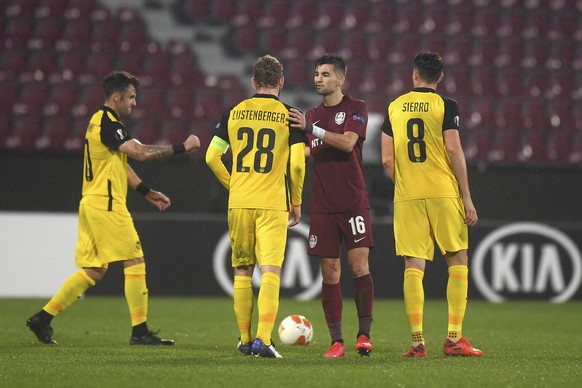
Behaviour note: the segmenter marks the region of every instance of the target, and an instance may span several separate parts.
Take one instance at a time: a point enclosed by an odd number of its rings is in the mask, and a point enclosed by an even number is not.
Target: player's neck
[[[334,106],[339,104],[342,100],[344,96],[342,92],[338,91],[331,94],[324,96],[323,97],[323,102],[324,106]]]

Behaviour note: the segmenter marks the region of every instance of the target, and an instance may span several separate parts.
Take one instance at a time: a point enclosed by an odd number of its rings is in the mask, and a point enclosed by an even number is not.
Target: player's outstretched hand
[[[185,152],[189,152],[200,147],[200,141],[198,137],[194,135],[189,135],[185,142],[184,141]]]
[[[153,190],[149,190],[151,191],[145,196],[146,200],[147,200],[155,206],[161,211],[165,211],[171,204],[169,197],[158,191]]]
[[[311,127],[310,122],[308,126],[305,115],[295,108],[291,108],[289,111],[289,120],[291,123],[291,127],[306,131],[306,127]]]
[[[289,219],[290,221],[288,225],[290,227],[292,227],[298,224],[301,218],[301,205],[292,205],[291,210],[289,213]]]

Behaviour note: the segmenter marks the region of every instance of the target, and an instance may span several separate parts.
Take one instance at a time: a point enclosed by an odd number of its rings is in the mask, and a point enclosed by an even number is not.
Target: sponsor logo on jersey
[[[316,247],[317,245],[317,236],[315,235],[310,235],[309,238],[309,247],[312,248]]]
[[[505,225],[493,231],[480,242],[473,254],[471,272],[475,285],[484,297],[490,301],[497,302],[514,299],[544,299],[554,302],[564,302],[570,299],[578,290],[582,281],[582,256],[579,249],[569,236],[557,229],[547,225],[533,222],[522,222]]]
[[[361,123],[365,124],[366,122],[364,118],[360,115],[355,114],[355,115],[352,116],[352,120],[355,121],[361,122]]]
[[[126,135],[127,137],[127,132],[122,128],[118,128],[116,132],[116,139],[121,140],[125,139]]]

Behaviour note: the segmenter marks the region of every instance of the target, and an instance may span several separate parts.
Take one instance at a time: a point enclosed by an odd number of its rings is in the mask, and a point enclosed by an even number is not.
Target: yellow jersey
[[[92,116],[89,122],[85,137],[82,197],[81,203],[103,210],[114,211],[121,210],[126,211],[127,181],[127,155],[117,149],[121,144],[131,138],[123,124],[112,109],[104,106]]]
[[[395,185],[394,202],[417,199],[444,197],[461,197],[457,181],[452,169],[451,161],[445,147],[443,131],[448,130],[459,130],[459,111],[457,101],[441,96],[434,89],[426,88],[416,88],[394,100],[389,104],[384,122],[382,126],[382,131],[393,138],[395,163],[394,179]]]
[[[276,96],[265,94],[256,94],[250,98],[244,100],[225,112],[216,128],[215,135],[229,144],[232,152],[232,162],[230,171],[229,192],[229,208],[267,209],[289,211],[290,207],[289,167],[290,155],[290,147],[298,142],[306,143],[307,139],[305,133],[290,127],[288,116],[290,106],[281,102]]]

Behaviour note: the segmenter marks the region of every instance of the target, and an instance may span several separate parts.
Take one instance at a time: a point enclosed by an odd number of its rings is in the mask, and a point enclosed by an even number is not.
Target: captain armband
[[[223,139],[217,136],[214,136],[211,141],[210,145],[220,150],[223,154],[227,151],[229,147],[229,143]]]

